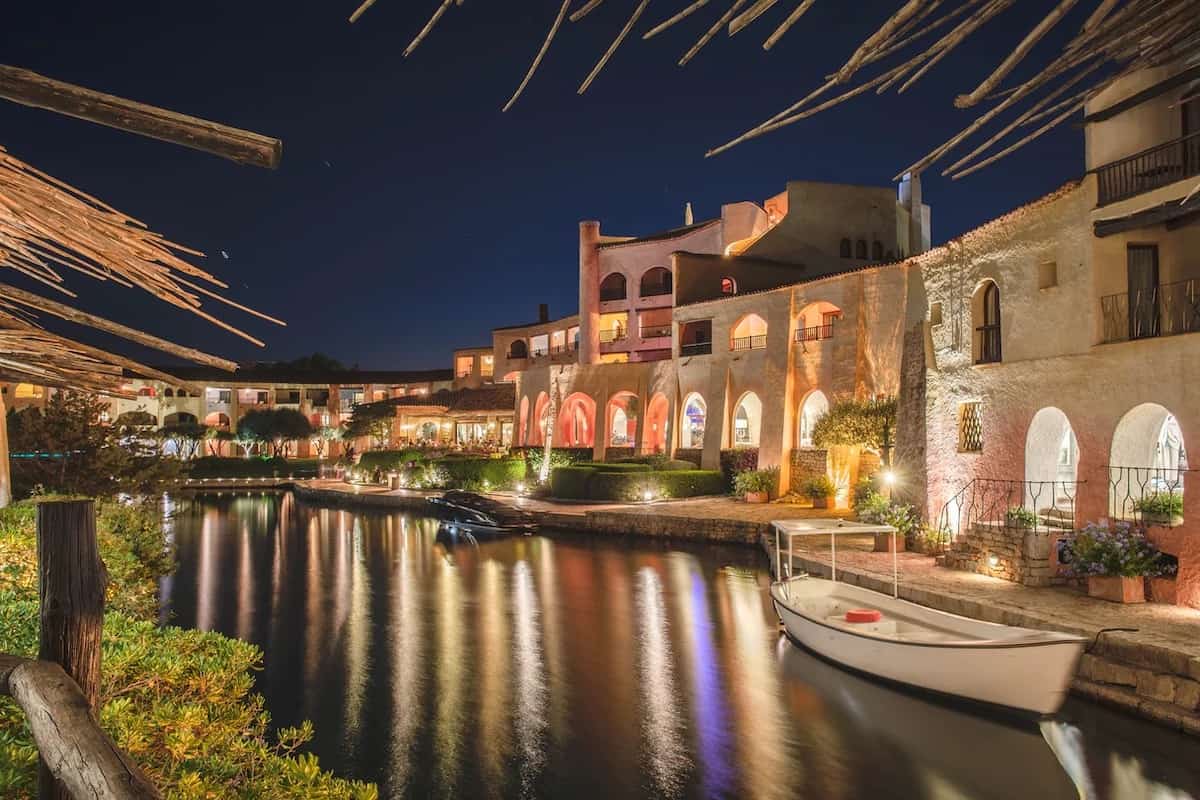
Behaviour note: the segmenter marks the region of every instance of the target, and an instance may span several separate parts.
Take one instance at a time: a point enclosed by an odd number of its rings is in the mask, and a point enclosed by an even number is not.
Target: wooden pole
[[[28,70],[0,64],[0,97],[31,107],[40,108],[107,126],[203,151],[241,163],[276,169],[281,159],[282,142],[278,139],[96,91],[41,75]]]
[[[0,394],[0,508],[6,507],[11,503],[12,497],[11,467],[7,429],[7,411],[2,394]]]
[[[77,684],[93,718],[98,718],[101,658],[101,638],[107,573],[99,556],[93,500],[69,500],[39,503],[37,507],[37,546],[40,612],[39,660],[57,663]],[[70,797],[64,786],[54,779],[45,759],[39,762],[39,800],[66,800]]]

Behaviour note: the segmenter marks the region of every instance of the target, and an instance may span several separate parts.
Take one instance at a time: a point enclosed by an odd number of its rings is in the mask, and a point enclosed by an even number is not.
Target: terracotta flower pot
[[[765,491],[761,491],[757,492],[747,492],[745,495],[745,500],[747,503],[758,504],[763,504],[769,502],[769,493]]]
[[[1145,577],[1099,576],[1089,576],[1087,580],[1088,595],[1103,600],[1127,604],[1144,603],[1146,599],[1145,592]]]
[[[1183,523],[1183,517],[1179,515],[1175,515],[1168,513],[1163,513],[1143,512],[1141,516],[1142,521],[1145,525],[1150,526],[1177,527]]]
[[[1148,581],[1149,602],[1174,605],[1178,604],[1177,595],[1177,585],[1175,577],[1151,577]]]
[[[812,497],[812,507],[818,509],[824,509],[829,507],[829,498],[823,496],[821,497]]]
[[[874,552],[891,552],[892,544],[892,534],[888,533],[876,533],[874,536]],[[906,552],[906,540],[903,534],[897,533],[895,539],[897,552]]]

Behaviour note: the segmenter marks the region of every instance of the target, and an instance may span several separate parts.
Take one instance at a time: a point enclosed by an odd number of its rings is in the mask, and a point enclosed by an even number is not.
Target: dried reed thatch
[[[1056,0],[1047,12],[974,88],[954,98],[955,107],[972,108],[989,101],[993,104],[957,134],[897,174],[924,171],[1009,110],[1017,115],[978,146],[942,171],[957,179],[995,162],[1070,118],[1090,97],[1132,71],[1180,59],[1200,57],[1200,0],[1090,0],[1092,10],[1082,26],[1061,49],[1041,61],[1033,75],[1002,89],[1017,67],[1029,59],[1036,46],[1073,10],[1080,0]],[[1014,6],[1017,0],[903,0],[896,11],[855,47],[845,63],[804,97],[706,154],[715,155],[741,143],[802,120],[870,91],[905,91],[972,36]],[[723,0],[712,23],[678,62],[686,65],[723,27],[731,37],[770,15],[776,6],[791,7],[764,40],[763,47],[770,50],[803,19],[816,0]],[[632,0],[633,12],[578,91],[586,91],[646,10],[647,0]],[[523,81],[503,109],[511,108],[542,61],[573,1],[565,0]],[[689,18],[708,5],[708,0],[690,0],[661,22],[652,25],[642,36],[646,40]],[[438,0],[437,11],[404,52],[410,55],[448,8],[451,0]],[[573,0],[578,7],[566,17],[576,23],[600,4],[601,0]],[[861,71],[878,64],[879,74],[853,85]],[[365,0],[350,18],[353,23],[376,0]],[[930,33],[945,31],[929,43]],[[1000,146],[1011,134],[1013,142]]]
[[[209,298],[278,324],[284,323],[223,298],[215,289],[228,288],[220,280],[183,259],[180,254],[203,255],[169,241],[137,221],[95,198],[23,162],[0,146],[0,266],[10,268],[68,299],[78,296],[64,284],[65,269],[145,292],[257,344],[262,342],[212,315],[202,307],[202,298]],[[130,360],[44,330],[36,322],[38,312],[121,337],[138,344],[193,361],[235,370],[233,362],[180,346],[11,285],[0,283],[0,379],[111,393],[118,391],[123,370],[174,382],[171,377]]]

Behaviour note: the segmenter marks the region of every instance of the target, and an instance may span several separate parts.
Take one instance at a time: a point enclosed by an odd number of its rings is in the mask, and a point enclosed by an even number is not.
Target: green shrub
[[[561,466],[553,469],[550,474],[550,490],[553,497],[564,499],[588,499],[589,485],[592,477],[597,474],[594,468],[587,466]]]
[[[750,493],[765,492],[772,496],[777,495],[780,475],[779,466],[764,469],[748,470],[738,473],[734,479],[734,493],[740,496]]]
[[[1181,492],[1154,492],[1135,501],[1133,510],[1146,514],[1176,517],[1183,515],[1183,497]]]
[[[498,459],[473,457],[475,458],[441,458],[430,463],[442,488],[449,488],[471,490],[490,490],[511,488],[525,479],[526,466],[524,460],[513,458]]]
[[[581,462],[589,462],[593,457],[593,448],[552,448],[549,469],[565,466],[571,466]],[[540,473],[545,455],[544,447],[528,446],[510,449],[510,456],[524,458],[527,465],[526,477],[530,479],[537,479]]]
[[[382,471],[389,471],[398,470],[412,463],[422,463],[426,460],[426,456],[421,450],[409,448],[400,450],[370,450],[361,454],[358,464],[359,469],[373,472],[376,468]]]
[[[698,469],[702,461],[702,449],[696,448],[677,448],[674,454],[675,460],[685,461],[693,465],[691,469]]]
[[[816,447],[825,448],[836,445],[858,445],[877,450],[891,445],[892,432],[896,429],[897,404],[894,398],[875,400],[844,399],[835,401],[824,416],[817,421],[813,429],[813,442]]]
[[[856,516],[860,521],[872,524],[885,524],[896,528],[898,533],[908,538],[910,534],[919,535],[921,528],[917,514],[910,505],[897,502],[878,492],[871,490],[860,492],[856,491],[854,509]]]
[[[693,470],[697,468],[697,464],[688,460],[670,459],[666,456],[661,454],[653,454],[618,458],[611,460],[606,464],[635,464],[646,465],[649,469],[657,471],[670,470]]]
[[[726,494],[724,476],[718,470],[707,470],[689,469],[658,472],[653,474],[653,479],[661,488],[661,495],[672,497],[689,497]]]
[[[1009,507],[1005,514],[1005,522],[1008,527],[1023,529],[1031,529],[1036,527],[1038,522],[1038,516],[1034,511],[1020,507]]]
[[[814,500],[832,497],[836,495],[836,487],[832,480],[826,475],[821,474],[819,475],[813,475],[805,479],[801,484],[800,489],[800,493]]]
[[[318,476],[323,460],[316,458],[290,458],[286,460],[286,475],[298,478],[310,478]]]
[[[621,461],[619,462],[582,462],[572,465],[576,467],[585,467],[598,472],[651,472],[651,465],[641,462],[629,462]]]
[[[211,456],[206,456],[186,463],[189,477],[198,479],[215,478],[245,478],[286,477],[288,473],[288,462],[282,458],[265,459],[260,457],[242,458]]]
[[[725,477],[725,492],[732,491],[734,478],[738,473],[756,469],[758,465],[758,448],[737,448],[720,451],[720,469]]]
[[[214,633],[158,627],[153,621],[157,612],[155,571],[163,562],[163,535],[159,526],[156,544],[151,532],[160,519],[150,508],[98,504],[97,529],[100,554],[108,569],[109,582],[102,644],[101,725],[167,797],[195,800],[203,798],[326,798],[330,800],[374,800],[378,793],[373,785],[341,780],[322,770],[314,757],[297,751],[312,735],[311,724],[272,733],[261,698],[253,694],[253,671],[261,668],[261,653],[255,646]],[[38,623],[35,515],[33,504],[21,504],[0,510],[0,652],[31,657],[36,654]],[[22,713],[13,701],[0,697],[0,797],[31,798],[36,794],[37,754]]]

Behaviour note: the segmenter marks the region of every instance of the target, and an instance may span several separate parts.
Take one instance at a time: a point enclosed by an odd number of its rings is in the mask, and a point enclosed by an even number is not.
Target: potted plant
[[[829,499],[834,497],[836,493],[836,487],[830,478],[825,474],[811,476],[804,481],[801,487],[801,493],[809,497],[812,502],[813,508],[829,508]]]
[[[1134,504],[1134,510],[1140,514],[1141,521],[1145,524],[1175,527],[1183,523],[1183,500],[1182,493],[1173,491],[1159,491],[1145,496],[1137,500]]]
[[[1039,519],[1037,514],[1033,511],[1022,507],[1011,507],[1006,511],[1005,518],[1005,526],[1009,528],[1024,530],[1032,530],[1036,528]]]
[[[1076,537],[1070,548],[1070,566],[1074,574],[1086,578],[1089,596],[1120,603],[1143,603],[1146,598],[1145,586],[1146,578],[1162,575],[1171,568],[1168,560],[1142,533],[1127,522],[1118,522],[1111,527],[1090,523]]]
[[[769,501],[771,495],[777,491],[779,475],[779,470],[776,466],[772,468],[748,470],[737,473],[734,479],[734,493],[743,497],[747,503],[765,503]]]

